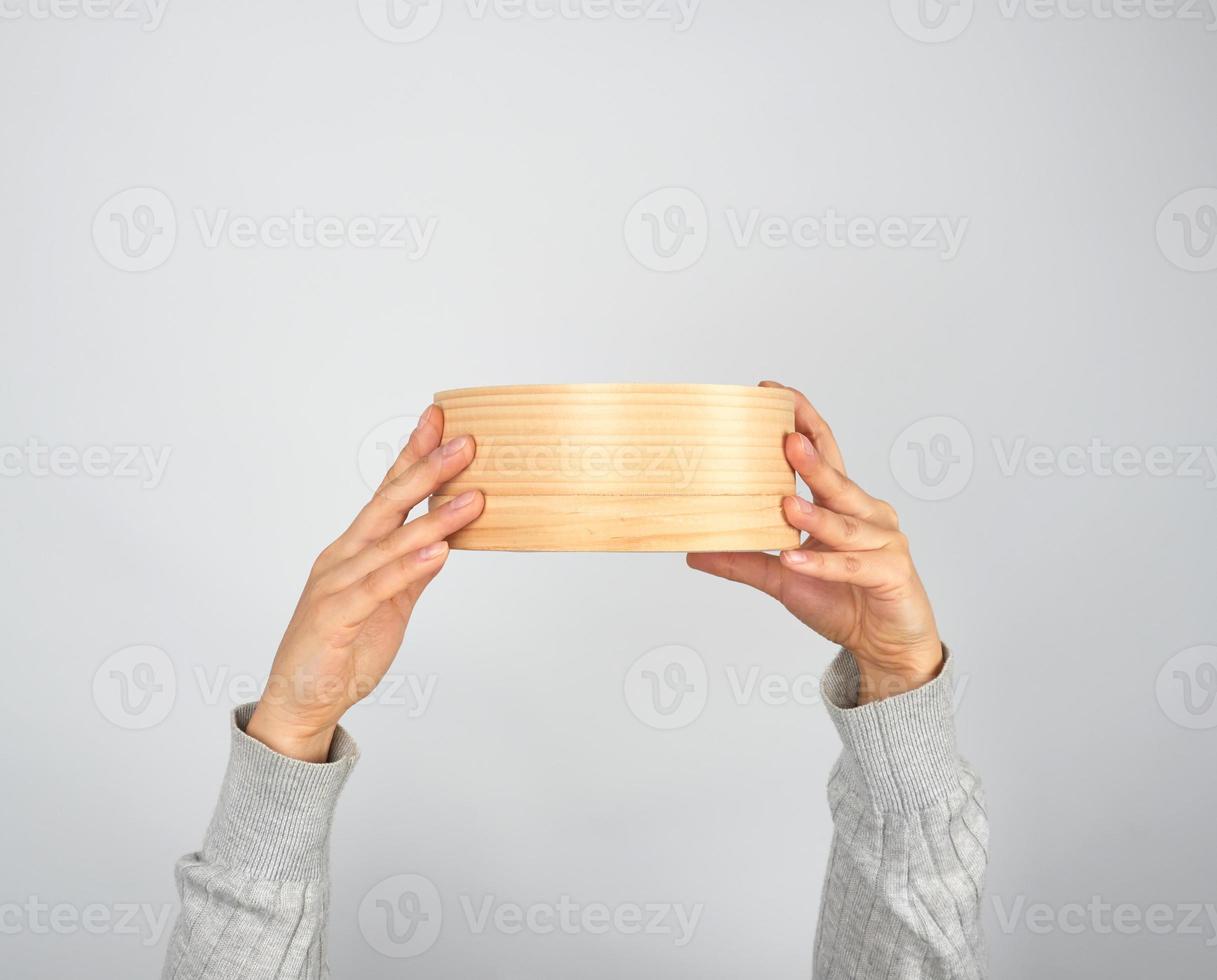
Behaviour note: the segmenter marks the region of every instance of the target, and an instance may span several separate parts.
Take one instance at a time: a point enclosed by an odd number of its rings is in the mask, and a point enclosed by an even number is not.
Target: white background
[[[1186,448],[1216,446],[1217,271],[1207,220],[1217,187],[1217,17],[1200,3],[1200,18],[1104,17],[1098,0],[1038,19],[1019,7],[861,4],[703,0],[689,23],[609,16],[540,16],[450,2],[429,36],[396,44],[376,3],[170,3],[159,23],[68,15],[40,0],[7,0],[0,26],[0,266],[4,727],[0,906],[122,907],[174,903],[172,863],[200,843],[226,761],[228,696],[211,693],[216,680],[264,675],[311,560],[365,499],[359,448],[385,421],[419,413],[435,390],[465,385],[584,381],[790,382],[805,389],[836,429],[854,478],[898,507],[963,682],[958,718],[962,750],[984,775],[994,834],[986,911],[994,977],[1211,977],[1217,925],[1149,929],[1150,907],[1217,903],[1212,675],[1216,472]],[[435,679],[434,697],[419,718],[391,697],[347,717],[364,754],[340,804],[334,839],[330,958],[337,977],[807,977],[830,828],[823,783],[840,745],[820,705],[734,699],[728,672],[818,676],[833,651],[762,595],[687,571],[680,557],[455,554],[419,609],[394,672]],[[152,976],[160,967],[163,933],[39,926],[33,913],[8,911],[0,941],[5,976]],[[704,905],[692,943],[678,949],[671,935],[473,934],[461,908],[494,901]],[[731,219],[759,215],[968,219],[958,255],[898,246],[737,244]],[[209,244],[196,216],[290,217],[436,219],[427,249]],[[705,710],[683,729],[656,731],[629,710],[622,684],[638,656],[669,643],[692,648],[708,666]],[[392,875],[423,875],[439,892],[444,924],[435,944],[415,959],[384,958],[358,924],[364,894]],[[661,273],[629,216],[637,201],[665,187],[692,192],[688,267]],[[1143,925],[1126,929],[1028,926],[1025,908],[1093,902],[1134,905]],[[132,645],[159,648],[151,714],[123,714],[110,670],[132,670]],[[170,455],[160,479],[129,476],[115,461],[124,445]],[[139,257],[115,250],[122,222],[154,231]],[[1127,451],[1121,473],[1080,453],[1093,442]],[[1005,465],[1018,447],[1051,446],[1047,463]],[[57,473],[38,463],[39,449],[61,448]],[[67,463],[91,446],[95,451],[89,476]]]

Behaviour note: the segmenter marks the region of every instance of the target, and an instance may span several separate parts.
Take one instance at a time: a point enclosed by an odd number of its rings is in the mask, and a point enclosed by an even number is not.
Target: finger
[[[402,449],[380,484],[381,489],[398,477],[410,467],[436,449],[441,444],[444,422],[443,410],[437,405],[431,404],[424,412]]]
[[[403,590],[394,596],[390,600],[398,609],[404,621],[408,622],[413,606],[417,603],[426,587],[437,577],[444,567],[444,562],[435,563],[434,567],[420,578],[410,582]]]
[[[800,391],[775,381],[762,381],[761,386],[788,390],[794,395],[796,431],[806,435],[829,464],[842,473],[846,472],[843,458],[831,429],[806,396]]]
[[[906,552],[887,550],[852,552],[801,550],[782,552],[780,560],[784,566],[797,574],[818,580],[851,584],[867,589],[895,588],[907,583],[912,575],[911,560]]]
[[[895,510],[887,503],[872,497],[841,472],[829,464],[827,460],[813,448],[809,439],[801,433],[787,435],[785,446],[787,459],[811,490],[815,502],[834,512],[874,523],[885,528],[894,529],[899,525]]]
[[[424,412],[377,489],[377,494],[381,493],[385,487],[428,456],[439,446],[443,431],[444,417],[442,409],[437,405],[431,404]],[[365,532],[365,527],[357,525],[365,513],[362,509],[355,521],[335,540],[325,548],[314,563],[313,572],[317,574],[336,565],[358,551],[365,543],[354,536]]]
[[[421,549],[391,560],[319,604],[321,615],[334,618],[342,627],[356,627],[363,623],[380,605],[412,587],[424,585],[439,571],[449,552],[447,542],[440,541],[428,545]]]
[[[343,536],[345,548],[342,557],[349,557],[369,544],[382,538],[401,525],[411,509],[445,483],[467,468],[474,458],[475,449],[472,437],[463,434],[435,449],[403,471],[394,479],[385,483],[359,513]]]
[[[436,509],[395,529],[387,535],[336,566],[319,580],[318,587],[324,592],[338,592],[388,562],[446,538],[476,519],[484,509],[484,495],[479,491],[467,491]]]
[[[719,552],[715,553],[689,553],[686,558],[689,567],[720,577],[749,585],[775,598],[779,595],[781,567],[776,556],[755,552]]]
[[[849,515],[836,513],[798,497],[790,496],[783,499],[783,511],[788,524],[806,533],[817,542],[835,550],[869,551],[883,548],[896,541],[900,533]]]

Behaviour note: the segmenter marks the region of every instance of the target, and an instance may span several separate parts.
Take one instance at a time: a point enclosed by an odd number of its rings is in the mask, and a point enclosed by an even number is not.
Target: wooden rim
[[[434,401],[485,397],[522,396],[584,396],[588,397],[645,395],[677,399],[684,395],[736,397],[750,399],[772,399],[792,404],[795,396],[787,389],[756,386],[707,384],[618,383],[589,383],[585,384],[544,384],[471,387],[436,391]]]
[[[772,551],[798,548],[800,534],[784,520],[779,496],[761,495],[639,496],[560,495],[544,497],[542,502],[532,495],[487,495],[484,513],[473,523],[449,537],[449,546],[456,550],[543,552],[650,552],[683,553],[731,551]],[[428,504],[432,510],[453,499],[450,495],[435,495]]]

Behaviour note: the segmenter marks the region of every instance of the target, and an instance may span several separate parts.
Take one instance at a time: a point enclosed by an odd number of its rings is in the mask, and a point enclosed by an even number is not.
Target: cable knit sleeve
[[[243,732],[254,707],[251,703],[233,711],[230,759],[217,806],[200,851],[181,858],[175,872],[181,907],[170,941],[161,980],[271,980],[327,977],[325,931],[328,908],[328,860],[330,828],[337,800],[358,755],[357,746],[342,728],[336,732],[328,763],[308,763],[281,756]]]
[[[828,796],[835,828],[817,932],[814,976],[820,980],[922,980],[974,980],[987,976],[981,910],[988,843],[988,826],[979,779],[956,752],[953,716],[953,661],[950,653],[939,677],[921,688],[877,702],[857,706],[858,672],[852,657],[842,650],[821,681],[822,698],[842,738],[843,752],[830,777]]]

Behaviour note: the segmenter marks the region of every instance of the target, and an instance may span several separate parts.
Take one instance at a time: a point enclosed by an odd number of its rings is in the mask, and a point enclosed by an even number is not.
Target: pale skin
[[[477,518],[485,505],[481,492],[472,491],[410,521],[410,512],[474,460],[474,440],[463,436],[442,445],[443,412],[434,404],[429,407],[376,492],[343,534],[318,556],[275,657],[268,684],[248,724],[247,733],[283,755],[309,762],[325,762],[336,727],[346,710],[367,695],[385,675],[399,651],[416,602],[448,560],[447,537]],[[829,427],[803,394],[792,389],[796,405],[796,431],[785,438],[786,458],[811,490],[811,501],[792,495],[782,501],[786,521],[809,536],[799,548],[777,556],[760,553],[700,553],[687,556],[690,567],[755,587],[774,597],[811,630],[849,651],[859,668],[859,705],[909,691],[935,678],[943,666],[943,653],[929,600],[915,569],[894,508],[868,494],[846,477],[843,459]]]

